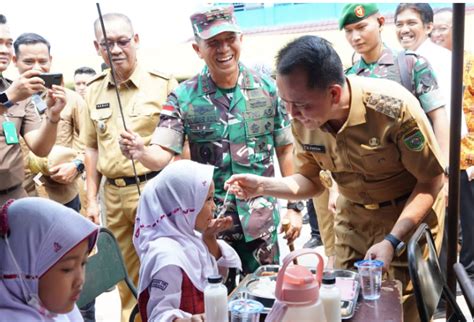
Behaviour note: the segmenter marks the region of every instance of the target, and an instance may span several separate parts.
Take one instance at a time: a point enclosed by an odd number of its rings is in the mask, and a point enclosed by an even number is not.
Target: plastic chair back
[[[78,307],[82,307],[93,300],[98,296],[121,281],[125,281],[133,295],[137,298],[137,293],[136,289],[128,275],[124,263],[123,258],[116,240],[111,231],[102,227],[99,234],[97,245],[97,253],[90,257],[86,265],[86,273],[84,286],[79,299],[77,302]]]
[[[466,321],[452,293],[449,289],[445,281],[439,265],[438,257],[432,235],[428,226],[423,223],[418,228],[409,241],[408,246],[408,259],[409,273],[413,284],[416,301],[421,321],[426,322],[430,321],[435,311],[442,295],[454,310],[453,317],[458,321]]]

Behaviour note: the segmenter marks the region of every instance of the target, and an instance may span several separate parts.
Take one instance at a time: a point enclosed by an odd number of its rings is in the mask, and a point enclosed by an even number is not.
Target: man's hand
[[[48,90],[48,93],[46,99],[46,103],[48,107],[47,112],[46,110],[47,115],[52,123],[57,123],[60,119],[60,114],[63,109],[66,105],[67,102],[65,88],[57,85],[53,85],[53,88]]]
[[[88,218],[93,222],[96,224],[99,224],[99,214],[100,210],[97,201],[94,200],[92,203],[90,199],[89,199],[86,213]]]
[[[263,177],[257,175],[249,174],[236,174],[238,175],[233,175],[225,182],[224,187],[225,190],[230,189],[230,193],[234,194],[237,198],[242,199],[248,199],[263,195],[264,190],[263,189]]]
[[[63,184],[68,184],[73,182],[76,177],[78,173],[77,168],[75,163],[71,162],[67,162],[53,167],[48,170],[51,174],[50,178],[56,182]]]
[[[328,206],[328,210],[334,215],[336,214],[337,207],[336,207],[338,196],[339,198],[339,193],[336,186],[335,188],[334,185],[329,190]]]
[[[119,140],[119,145],[122,153],[126,158],[130,159],[132,158],[136,160],[140,160],[143,155],[145,151],[144,141],[141,136],[131,130],[127,130],[129,131],[124,131],[120,134],[121,138]]]
[[[285,234],[285,238],[287,239],[287,244],[290,244],[294,242],[296,238],[298,238],[300,235],[302,227],[302,213],[298,212],[293,209],[287,209],[287,211],[283,218],[282,217],[282,222],[286,219],[289,221],[290,225],[288,229]],[[280,230],[280,234],[284,232],[283,226],[281,226]]]
[[[368,259],[379,260],[383,262],[383,271],[387,271],[390,266],[393,259],[394,254],[394,250],[392,245],[389,241],[384,239],[384,240],[371,246],[367,252],[364,259]]]
[[[35,77],[42,73],[37,70],[29,70],[21,74],[19,78],[15,80],[5,92],[11,102],[16,103],[30,97],[34,94],[42,91],[45,89],[44,82],[40,77]]]

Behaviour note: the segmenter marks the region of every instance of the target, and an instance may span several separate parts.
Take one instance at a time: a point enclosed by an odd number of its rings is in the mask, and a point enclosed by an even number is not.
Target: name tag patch
[[[303,149],[304,151],[320,153],[326,153],[326,149],[324,145],[315,145],[303,144]]]
[[[102,104],[97,104],[96,107],[96,109],[101,109],[110,108],[110,103],[100,103]]]
[[[163,291],[167,288],[168,284],[168,282],[161,280],[157,279],[153,279],[151,283],[151,287],[157,288],[162,290]]]

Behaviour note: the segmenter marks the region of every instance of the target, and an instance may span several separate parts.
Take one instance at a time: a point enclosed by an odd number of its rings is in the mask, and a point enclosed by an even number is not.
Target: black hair
[[[50,43],[43,37],[35,33],[23,33],[16,39],[14,43],[14,47],[15,55],[19,56],[20,51],[19,50],[20,45],[33,45],[35,44],[42,43],[46,45],[48,49],[48,53],[50,53]]]
[[[0,24],[6,24],[7,22],[6,16],[2,14],[0,14]]]
[[[344,85],[345,79],[342,63],[337,53],[330,42],[320,37],[307,35],[296,39],[286,45],[278,53],[276,59],[276,64],[277,74],[284,75],[288,75],[297,70],[301,70],[306,71],[308,80],[308,88],[325,89],[334,84]]]
[[[396,9],[394,18],[395,22],[397,22],[397,18],[400,13],[405,10],[410,9],[418,13],[423,23],[423,25],[426,25],[430,23],[433,23],[433,10],[431,6],[427,3],[400,3],[397,7]]]
[[[75,70],[74,75],[81,74],[85,74],[96,75],[96,71],[92,68],[84,66],[85,67],[81,67]]]

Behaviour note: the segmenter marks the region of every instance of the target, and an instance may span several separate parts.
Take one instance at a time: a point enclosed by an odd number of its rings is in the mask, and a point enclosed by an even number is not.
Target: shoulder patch
[[[109,69],[105,70],[101,73],[94,76],[87,84],[87,85],[92,84],[92,83],[102,79],[107,75],[108,71],[108,70]]]
[[[375,110],[394,119],[399,117],[400,115],[401,108],[403,104],[402,100],[386,95],[374,93],[369,93],[365,92],[363,100],[366,106]]]
[[[172,77],[168,74],[164,73],[154,70],[149,70],[148,72],[153,75],[156,76],[157,76],[166,80],[168,80]]]
[[[423,150],[423,149],[425,145],[425,138],[423,134],[418,128],[414,128],[413,130],[405,134],[404,134],[402,138],[405,145],[409,150],[414,151],[418,151],[416,152]]]

